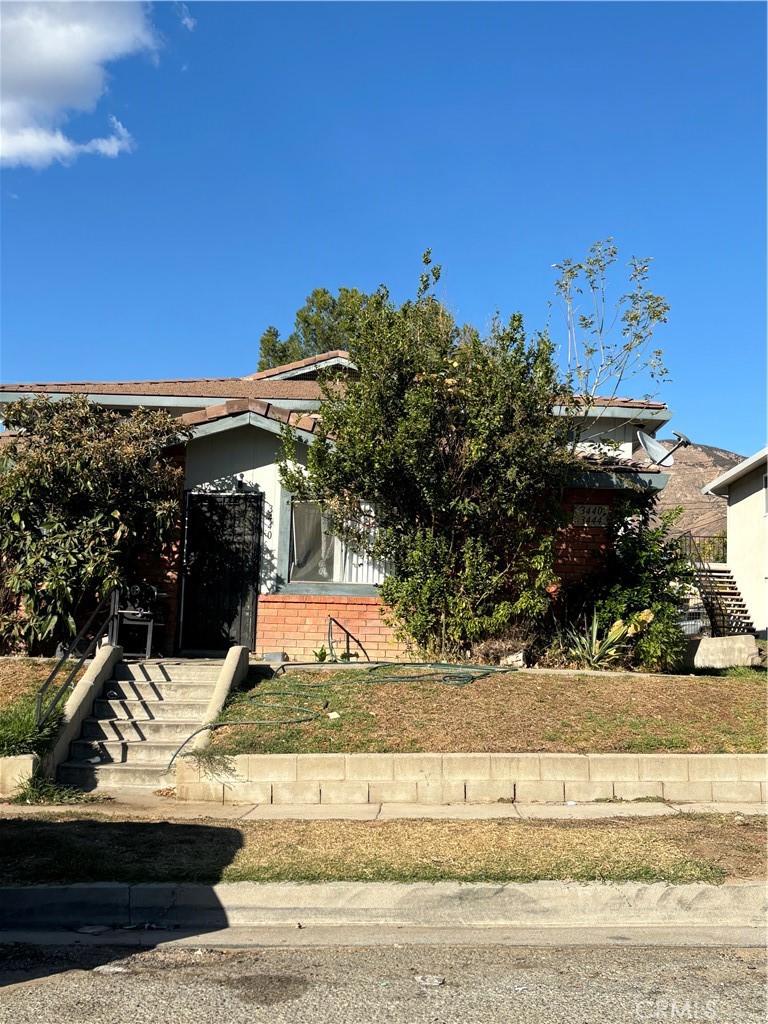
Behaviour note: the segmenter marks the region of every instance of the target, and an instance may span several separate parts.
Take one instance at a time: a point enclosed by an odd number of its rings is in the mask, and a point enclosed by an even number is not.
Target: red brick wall
[[[314,661],[313,652],[327,644],[328,616],[334,617],[360,641],[371,660],[410,660],[404,644],[394,641],[391,629],[385,625],[381,616],[382,604],[378,597],[299,595],[260,595],[257,614],[256,654],[284,651],[292,661]],[[337,654],[345,650],[344,636],[337,627],[334,631],[334,642]],[[354,644],[349,650],[357,649]]]
[[[554,571],[560,577],[564,584],[579,582],[600,568],[607,545],[607,534],[605,528],[592,526],[576,526],[572,523],[559,532],[556,542]],[[566,491],[563,502],[563,508],[569,520],[573,517],[574,505],[581,504],[605,505],[612,506],[617,492],[610,490],[584,489],[571,488]]]

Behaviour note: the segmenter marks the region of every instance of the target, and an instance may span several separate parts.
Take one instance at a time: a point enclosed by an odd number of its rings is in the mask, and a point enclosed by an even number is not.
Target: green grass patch
[[[107,796],[88,794],[77,788],[68,786],[60,786],[53,781],[38,775],[32,775],[9,801],[11,804],[26,805],[56,805],[67,804],[100,803],[107,802],[113,798]]]
[[[26,754],[44,754],[52,747],[61,719],[62,712],[59,707],[52,714],[41,730],[37,729],[35,723],[36,700],[34,696],[24,696],[0,709],[0,757],[5,757]]]
[[[44,754],[50,749],[59,725],[65,697],[42,731],[38,732],[35,726],[36,694],[56,665],[56,661],[49,659],[18,657],[1,657],[0,662],[0,757],[28,754]],[[45,708],[54,695],[75,662],[65,664],[46,697]],[[80,678],[88,666],[87,661],[77,673],[72,685]]]

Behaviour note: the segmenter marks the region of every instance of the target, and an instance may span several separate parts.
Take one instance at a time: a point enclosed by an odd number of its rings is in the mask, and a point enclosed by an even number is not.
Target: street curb
[[[556,928],[623,927],[728,928],[763,928],[768,907],[764,882],[736,882],[718,886],[703,884],[564,882],[542,881],[527,883],[346,883],[227,883],[214,885],[101,883],[0,888],[0,929],[75,929],[98,925],[112,928],[223,929],[230,927],[291,927],[490,928]]]

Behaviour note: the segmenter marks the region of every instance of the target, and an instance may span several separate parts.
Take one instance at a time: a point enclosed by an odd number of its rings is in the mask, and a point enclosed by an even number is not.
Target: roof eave
[[[597,406],[581,408],[574,411],[573,407],[559,405],[553,407],[553,414],[557,416],[569,416],[573,418],[596,419],[602,418],[611,419],[617,419],[626,422],[647,424],[657,430],[673,418],[674,413],[666,407],[660,409],[639,407],[615,406]]]
[[[275,367],[249,375],[246,379],[259,380],[270,380],[289,379],[315,369],[319,370],[338,366],[349,367],[353,366],[348,352],[344,350],[333,350],[326,353],[321,353],[312,357]]]
[[[730,469],[700,489],[702,494],[727,495],[730,485],[749,473],[756,468],[765,463],[768,458],[768,446]]]

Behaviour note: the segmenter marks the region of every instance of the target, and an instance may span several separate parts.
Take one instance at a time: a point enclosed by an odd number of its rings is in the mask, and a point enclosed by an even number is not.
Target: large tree
[[[431,291],[440,274],[427,253],[417,297],[398,306],[383,287],[362,306],[347,344],[360,376],[344,382],[327,379],[323,384],[325,400],[315,442],[308,449],[306,471],[297,464],[296,441],[288,431],[281,471],[284,482],[298,497],[318,501],[338,532],[353,546],[387,559],[392,569],[381,592],[403,632],[432,656],[454,656],[475,642],[501,631],[514,615],[539,616],[548,606],[546,587],[554,582],[551,566],[551,539],[561,520],[561,489],[570,459],[564,420],[551,416],[563,393],[547,335],[526,336],[521,315],[513,315],[506,324],[495,321],[485,339],[473,327],[460,327]]]
[[[326,288],[315,289],[308,297],[305,304],[296,314],[294,329],[286,339],[282,340],[277,327],[269,326],[261,337],[258,370],[265,370],[333,350],[347,350],[359,315],[367,296],[355,289],[340,288],[336,297]]]
[[[76,395],[54,402],[44,396],[8,404],[3,412],[7,433],[0,445],[0,557],[4,586],[16,597],[22,612],[0,612],[0,635],[7,643],[22,642],[33,649],[45,640],[61,640],[74,635],[78,610],[99,594],[130,579],[141,556],[159,550],[169,538],[177,518],[181,470],[175,466],[169,449],[187,437],[189,432],[165,412],[139,409],[126,416],[89,402],[85,396]]]

